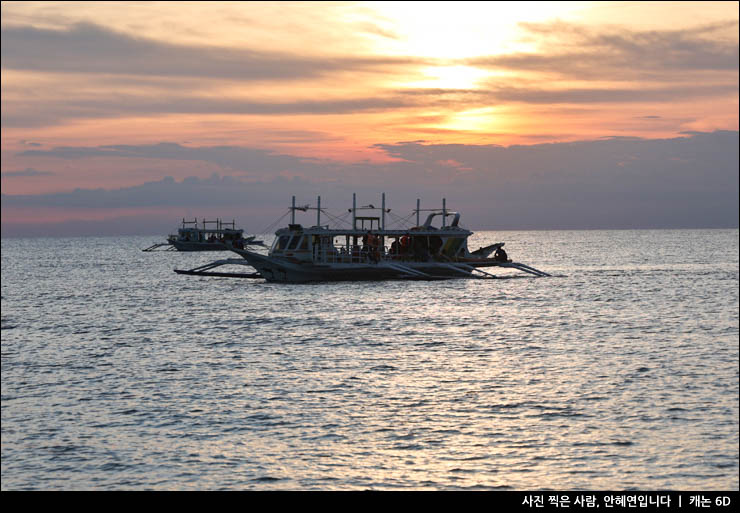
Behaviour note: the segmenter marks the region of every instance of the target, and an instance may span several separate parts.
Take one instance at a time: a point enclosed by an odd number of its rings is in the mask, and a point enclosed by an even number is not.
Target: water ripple
[[[738,230],[680,231],[506,232],[509,254],[554,274],[558,278],[287,285],[248,280],[175,276],[173,267],[192,268],[215,259],[210,254],[141,253],[149,238],[49,239],[2,239],[2,489],[351,489],[360,490],[435,489],[460,490],[548,489],[736,489],[738,485]],[[483,231],[470,243],[477,247],[503,238]],[[685,247],[702,247],[708,256],[686,261]]]

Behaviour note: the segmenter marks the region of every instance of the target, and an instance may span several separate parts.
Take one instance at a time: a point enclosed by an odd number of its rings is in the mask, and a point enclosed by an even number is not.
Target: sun
[[[461,65],[454,66],[433,66],[424,68],[419,71],[426,77],[416,82],[407,82],[406,86],[414,88],[415,87],[468,90],[477,88],[479,82],[491,75],[487,71],[473,67]]]
[[[542,22],[585,8],[583,2],[529,2],[377,2],[365,4],[387,28],[397,34],[396,38],[385,38],[377,41],[378,49],[385,53],[409,55],[445,60],[461,59],[529,49],[531,44],[521,39],[520,23]]]
[[[426,61],[426,65],[416,69],[397,85],[406,88],[417,88],[467,90],[479,89],[492,75],[492,71],[470,65],[469,60],[477,57],[529,51],[533,49],[534,42],[523,37],[525,33],[519,24],[541,22],[583,8],[583,3],[575,2],[371,2],[363,5],[373,12],[373,21],[396,36],[379,38],[374,43],[374,52],[379,54],[421,58]]]

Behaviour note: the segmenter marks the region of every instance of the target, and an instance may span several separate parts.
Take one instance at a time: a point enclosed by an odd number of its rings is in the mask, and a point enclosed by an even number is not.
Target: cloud
[[[663,103],[712,98],[737,97],[738,48],[735,21],[680,30],[642,31],[558,23],[521,25],[540,45],[540,51],[441,62],[437,60],[408,57],[360,56],[323,57],[237,48],[179,45],[129,35],[89,23],[79,23],[62,30],[24,26],[2,26],[2,67],[17,75],[3,82],[2,127],[36,127],[67,123],[75,120],[169,115],[174,114],[284,116],[353,114],[408,111],[410,120],[414,109],[454,112],[513,103],[544,104],[570,104]],[[419,88],[387,90],[370,84],[359,94],[351,89],[358,72],[396,73],[407,78],[424,66],[445,64],[471,66],[519,73],[516,82],[497,78],[470,89]],[[308,97],[303,89],[291,89],[278,99],[263,96],[277,89],[248,88],[264,80],[292,85],[334,77],[336,84],[350,85],[345,89],[332,89],[334,96]],[[36,72],[31,83],[23,78],[26,71],[54,73],[43,78]],[[383,31],[374,25],[359,27],[366,32]],[[447,117],[441,115],[437,121],[430,120],[423,125],[443,123]],[[238,89],[232,88],[235,80],[244,85]]]
[[[630,84],[590,86],[587,81],[562,85],[555,81],[546,82],[543,88],[543,81],[517,80],[517,86],[510,85],[511,81],[507,81],[497,78],[481,82],[477,89],[413,89],[398,91],[398,96],[406,99],[400,102],[403,106],[422,105],[454,108],[461,110],[499,105],[514,102],[541,105],[580,104],[647,103],[653,104],[667,103],[685,100],[737,95],[738,87],[737,83],[704,84],[664,83],[651,84],[637,83]]]
[[[327,100],[314,100],[275,102],[256,102],[233,98],[212,98],[193,95],[172,95],[166,98],[157,98],[135,95],[117,94],[111,98],[69,98],[66,102],[49,101],[43,109],[39,109],[40,101],[14,101],[11,108],[3,109],[1,124],[5,127],[39,126],[59,123],[76,118],[106,118],[171,114],[238,115],[327,115],[384,111],[410,107],[412,103],[400,97],[376,97]]]
[[[2,172],[1,176],[4,178],[29,177],[50,176],[56,174],[48,171],[41,171],[31,168],[27,168],[19,171],[12,171]]]
[[[27,70],[64,73],[88,73],[122,75],[142,75],[156,77],[195,77],[211,79],[236,79],[240,81],[308,79],[343,70],[354,71],[387,70],[389,66],[404,66],[419,62],[419,59],[386,57],[311,57],[273,52],[263,52],[242,48],[235,48],[177,45],[145,38],[138,38],[90,23],[78,23],[64,30],[45,29],[28,26],[3,26],[0,52],[3,69]]]
[[[265,139],[266,143],[305,143],[328,142],[339,142],[343,140],[343,137],[333,135],[329,133],[315,130],[275,130],[265,129],[260,132],[266,136],[272,137],[272,139]]]
[[[487,146],[406,144],[380,146],[390,154],[405,161],[405,170],[420,183],[435,184],[435,188],[472,208],[489,205],[490,221],[498,228],[563,228],[738,227],[738,131],[726,131],[671,139],[611,138],[602,140],[503,147]],[[469,172],[452,173],[444,169],[446,160],[452,158]],[[439,185],[443,176],[449,179],[445,187]]]
[[[738,227],[738,131],[720,131],[670,139],[654,140],[626,137],[574,142],[511,146],[448,144],[431,144],[417,141],[375,146],[398,160],[393,162],[345,164],[298,159],[290,156],[262,154],[258,150],[236,147],[187,148],[172,144],[145,146],[119,146],[49,150],[70,159],[102,154],[146,158],[195,158],[232,164],[236,155],[261,155],[263,166],[278,168],[289,162],[293,171],[304,178],[287,178],[273,174],[256,181],[216,175],[206,179],[190,178],[179,182],[171,178],[116,190],[78,190],[59,194],[2,196],[2,208],[113,208],[176,207],[184,211],[213,208],[232,212],[241,208],[255,211],[253,222],[261,227],[274,220],[275,206],[284,207],[293,193],[303,202],[322,195],[322,205],[344,207],[352,192],[359,192],[363,201],[372,201],[386,191],[391,205],[398,213],[421,197],[426,205],[447,197],[449,206],[463,210],[465,224],[477,229],[644,228]]]
[[[54,207],[61,208],[116,209],[138,207],[161,207],[184,206],[196,208],[215,205],[228,206],[243,204],[245,191],[255,186],[229,176],[214,175],[209,178],[201,179],[194,177],[187,178],[180,182],[175,181],[171,176],[156,182],[148,182],[138,186],[110,190],[102,189],[79,189],[69,192],[41,195],[3,195],[3,207]]]
[[[497,82],[489,85],[485,95],[495,102],[521,102],[533,104],[560,104],[651,103],[668,103],[688,99],[720,96],[737,95],[737,84],[713,85],[676,85],[654,86],[636,85],[629,87],[585,87],[551,88],[547,89],[534,85],[530,87],[510,87],[501,85]]]
[[[573,105],[636,103],[654,104],[737,95],[737,84],[701,85],[668,84],[661,86],[648,86],[637,84],[630,87],[559,87],[555,84],[545,89],[538,83],[518,82],[523,85],[512,87],[497,80],[482,85],[480,90],[462,90],[420,89],[387,91],[373,97],[275,102],[258,102],[235,98],[218,98],[173,94],[154,97],[118,93],[114,96],[75,98],[73,93],[64,101],[38,99],[5,101],[1,115],[2,127],[38,127],[64,123],[76,119],[90,119],[132,117],[177,114],[216,115],[304,116],[317,115],[341,115],[367,113],[410,111],[408,119],[424,124],[445,122],[446,115],[428,115],[423,118],[412,113],[417,109],[424,108],[458,112],[472,109],[498,106],[512,102],[551,106],[568,104]],[[436,132],[445,129],[431,128]]]
[[[301,169],[315,170],[321,164],[317,161],[283,154],[279,154],[266,150],[235,146],[210,146],[192,147],[170,142],[148,145],[110,145],[94,147],[58,147],[47,150],[28,150],[18,153],[22,157],[44,157],[71,160],[90,158],[158,159],[165,160],[200,161],[216,164],[225,169],[231,169],[276,174],[280,172]]]
[[[547,24],[521,23],[520,27],[528,31],[530,38],[535,38],[544,50],[536,53],[520,53],[471,59],[466,62],[471,65],[490,68],[553,74],[579,79],[591,79],[629,81],[637,78],[659,77],[669,74],[674,77],[681,77],[676,72],[738,71],[738,58],[737,21],[723,23],[707,25],[687,29],[642,31],[601,27],[594,29],[580,25],[558,22]]]
[[[362,22],[360,23],[355,23],[354,26],[357,32],[360,32],[387,39],[396,40],[400,40],[401,36],[394,30],[381,27],[377,23],[367,22]]]

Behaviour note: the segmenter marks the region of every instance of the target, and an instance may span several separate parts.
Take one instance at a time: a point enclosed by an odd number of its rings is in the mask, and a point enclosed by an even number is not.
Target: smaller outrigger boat
[[[294,197],[290,208],[291,220],[287,227],[277,230],[274,241],[267,255],[231,244],[227,247],[241,257],[216,261],[190,270],[175,270],[176,273],[203,276],[228,276],[248,278],[261,278],[273,282],[312,282],[350,280],[379,280],[400,279],[433,280],[457,278],[494,278],[498,277],[482,269],[498,268],[513,269],[539,277],[551,275],[524,264],[511,261],[503,248],[504,242],[495,243],[471,252],[466,242],[473,233],[459,225],[460,213],[448,210],[444,199],[442,209],[426,210],[428,214],[424,223],[420,223],[421,207],[417,199],[416,225],[408,228],[387,228],[385,198],[383,193],[381,209],[372,205],[357,207],[355,194],[351,210],[351,226],[347,228],[333,228],[321,224],[322,209],[319,196],[316,207],[296,207]],[[306,228],[295,221],[295,211],[316,210],[316,225]],[[244,265],[254,268],[257,272],[245,273],[214,272],[215,268],[231,264]],[[379,215],[357,215],[360,210],[380,210]],[[337,216],[331,216],[334,221],[342,221]]]
[[[152,251],[225,251],[235,248],[243,249],[251,245],[262,245],[262,241],[257,241],[255,236],[244,237],[244,230],[235,227],[235,221],[225,222],[220,219],[210,221],[203,219],[199,227],[197,219],[190,221],[182,220],[182,226],[178,229],[178,233],[169,235],[166,243],[158,243],[142,250],[147,252]]]

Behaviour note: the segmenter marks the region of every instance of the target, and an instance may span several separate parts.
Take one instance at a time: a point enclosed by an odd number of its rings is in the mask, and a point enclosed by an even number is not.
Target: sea
[[[510,258],[553,275],[501,274],[500,279],[277,284],[258,279],[186,276],[172,272],[235,256],[227,253],[142,252],[162,237],[2,238],[2,423],[1,486],[10,490],[738,490],[739,417],[738,229],[709,230],[520,231],[480,232],[471,237],[470,249],[503,240]]]

